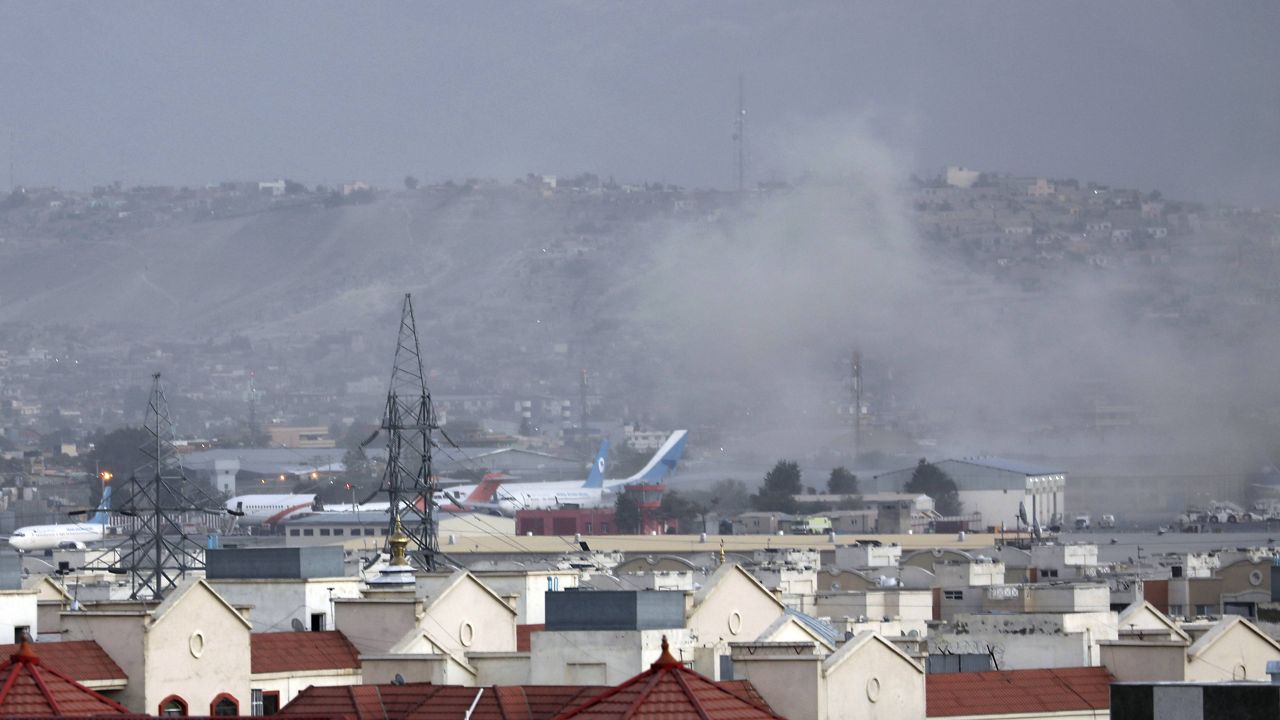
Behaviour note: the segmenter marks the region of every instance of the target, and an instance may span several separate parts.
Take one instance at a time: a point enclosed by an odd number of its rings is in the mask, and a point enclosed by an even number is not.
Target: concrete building
[[[825,654],[816,643],[774,643],[752,642],[732,644],[732,655],[735,677],[748,680],[778,713],[789,718],[811,718],[815,720],[919,720],[925,717],[925,675],[923,667],[881,636],[867,631],[847,641],[835,653]]]
[[[1060,521],[1065,511],[1066,471],[1004,458],[983,457],[966,459],[951,459],[932,463],[935,467],[944,472],[956,483],[965,513],[980,513],[983,525],[999,528],[1003,524],[1011,529],[1017,526],[1020,505],[1029,520],[1048,526]],[[868,487],[880,492],[901,492],[915,471],[915,466],[874,476],[868,480]]]
[[[19,643],[26,639],[36,640],[39,631],[38,593],[34,590],[12,589],[14,590],[0,590],[0,641]]]
[[[251,698],[249,671],[250,645],[250,624],[203,580],[188,580],[171,591],[162,603],[102,603],[90,610],[62,613],[65,640],[94,640],[123,669],[130,681],[116,698],[136,714],[219,714],[219,704],[233,703],[236,713],[247,710]]]
[[[249,608],[247,615],[254,633],[305,629],[316,631],[333,629],[333,605],[336,599],[361,598],[363,585],[361,578],[343,575],[344,560],[342,547],[231,549],[211,550],[207,552],[207,582],[228,602],[237,608]]]

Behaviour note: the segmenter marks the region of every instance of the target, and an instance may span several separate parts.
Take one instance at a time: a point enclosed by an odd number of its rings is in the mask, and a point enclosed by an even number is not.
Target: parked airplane
[[[239,516],[241,524],[254,525],[274,525],[288,518],[309,514],[317,508],[317,496],[313,494],[257,494],[232,497],[225,504],[226,511]]]
[[[25,551],[67,548],[85,549],[87,543],[104,540],[112,489],[110,485],[105,487],[102,499],[94,515],[85,522],[28,526],[16,529],[8,538],[9,544],[17,550]]]
[[[462,503],[469,509],[495,508],[503,515],[512,515],[520,509],[549,509],[567,505],[583,507],[598,507],[610,504],[614,495],[627,485],[636,483],[657,484],[663,482],[675,467],[683,452],[687,439],[687,430],[677,430],[670,436],[641,470],[628,478],[614,479],[603,478],[608,448],[608,440],[603,441],[595,458],[586,482],[569,481],[540,483],[517,483],[504,485],[498,488],[491,503]],[[477,486],[459,486],[436,493],[436,504],[459,503],[458,498],[471,493]]]

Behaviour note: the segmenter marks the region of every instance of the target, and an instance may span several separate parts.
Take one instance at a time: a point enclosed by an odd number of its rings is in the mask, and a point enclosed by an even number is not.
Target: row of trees
[[[750,497],[750,505],[754,510],[794,513],[813,503],[806,503],[799,499],[806,492],[798,462],[781,459],[765,476],[761,489]],[[910,479],[903,487],[903,492],[927,495],[934,500],[936,511],[945,516],[959,515],[963,511],[956,484],[945,472],[921,458]],[[826,484],[827,493],[834,495],[857,495],[859,491],[857,476],[844,467],[837,467],[831,471]],[[844,502],[839,505],[844,510]]]

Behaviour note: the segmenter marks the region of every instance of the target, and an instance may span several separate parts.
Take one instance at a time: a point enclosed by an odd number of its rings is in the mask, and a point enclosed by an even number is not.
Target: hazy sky
[[[0,130],[13,129],[17,182],[82,187],[106,182],[186,184],[285,176],[311,183],[355,179],[397,183],[408,172],[430,180],[478,176],[507,180],[531,172],[566,174],[587,170],[630,180],[654,179],[694,186],[729,187],[733,178],[731,127],[740,72],[746,79],[754,180],[799,172],[782,150],[814,123],[870,125],[913,170],[931,172],[948,164],[1160,188],[1166,195],[1280,205],[1280,3],[848,3],[478,2],[456,3],[52,3],[0,1]]]

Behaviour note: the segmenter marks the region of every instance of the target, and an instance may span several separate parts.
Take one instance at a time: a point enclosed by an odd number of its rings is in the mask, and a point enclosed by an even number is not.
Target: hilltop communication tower
[[[116,549],[118,558],[108,569],[113,573],[130,575],[132,599],[161,599],[190,573],[203,570],[205,566],[203,544],[192,537],[193,528],[200,525],[208,528],[223,511],[203,489],[188,480],[183,473],[174,445],[174,430],[159,374],[155,372],[144,425],[149,438],[139,450],[147,460],[130,478],[126,487],[128,494],[116,512],[126,516],[127,537]]]
[[[746,183],[746,140],[745,136],[746,122],[746,113],[744,95],[744,85],[742,76],[740,74],[738,86],[738,110],[735,118],[733,138],[735,142],[736,158],[736,171],[737,191],[740,195],[745,191]]]
[[[412,562],[428,571],[435,571],[442,566],[433,500],[439,482],[432,472],[433,433],[439,429],[425,378],[410,293],[405,293],[391,378],[381,428],[387,435],[388,456],[381,489],[387,493],[391,510],[389,533],[394,533],[397,525],[409,539],[408,553]]]
[[[863,404],[862,395],[862,361],[860,351],[854,350],[851,357],[850,389],[851,393],[853,416],[853,458],[856,463],[861,450],[862,408]]]

